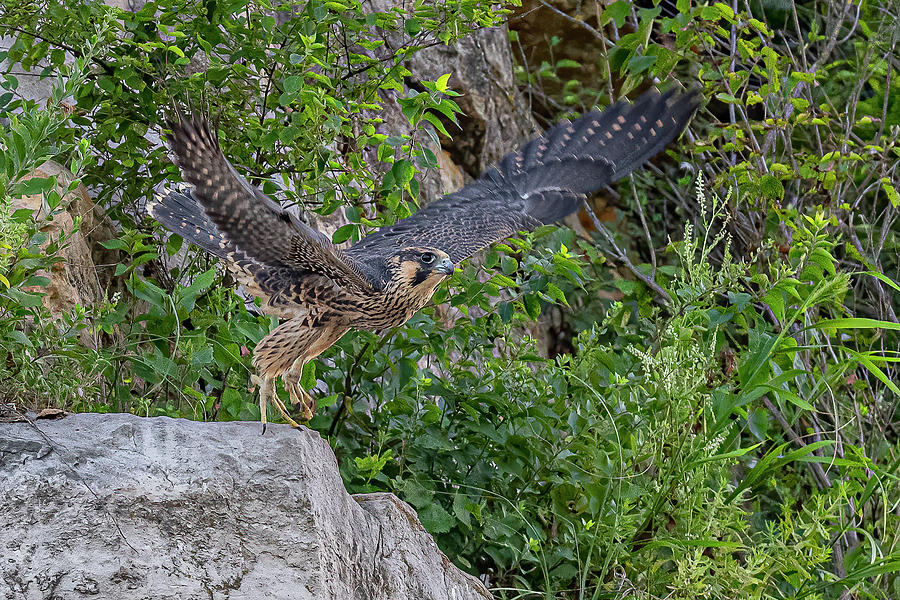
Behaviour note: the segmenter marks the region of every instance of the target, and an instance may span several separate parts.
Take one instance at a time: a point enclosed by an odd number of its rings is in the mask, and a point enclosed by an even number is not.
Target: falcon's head
[[[446,252],[431,247],[407,247],[400,250],[388,259],[387,268],[389,279],[386,287],[394,289],[405,295],[424,297],[425,302],[429,299],[440,282],[453,274],[455,266]]]

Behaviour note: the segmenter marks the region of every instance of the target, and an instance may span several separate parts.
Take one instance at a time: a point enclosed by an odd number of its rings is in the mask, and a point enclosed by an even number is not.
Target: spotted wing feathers
[[[550,129],[545,135],[530,141],[518,151],[506,155],[497,166],[489,169],[475,182],[430,204],[410,217],[372,233],[353,246],[347,253],[355,256],[383,253],[394,247],[412,242],[442,249],[457,262],[486,246],[522,230],[530,230],[540,225],[553,223],[578,210],[587,196],[638,168],[659,152],[682,131],[699,105],[700,97],[696,92],[681,93],[670,91],[662,95],[653,90],[644,94],[635,103],[618,102],[601,112],[592,112],[570,123],[564,122]]]
[[[170,231],[177,234],[187,241],[200,247],[212,254],[221,258],[229,258],[236,248],[212,221],[204,211],[202,206],[194,196],[189,186],[180,186],[155,195],[153,200],[146,205],[147,212],[157,221]]]
[[[227,246],[232,246],[258,262],[268,266],[324,275],[345,286],[366,290],[370,285],[355,267],[324,235],[293,217],[270,198],[244,180],[226,159],[208,122],[204,117],[179,115],[177,119],[167,122],[172,131],[169,143],[185,180],[194,186],[193,195],[199,202],[205,213],[225,237]]]

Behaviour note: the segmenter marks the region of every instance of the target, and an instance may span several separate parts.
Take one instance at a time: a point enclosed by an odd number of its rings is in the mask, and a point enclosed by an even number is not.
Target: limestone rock
[[[43,303],[55,316],[72,309],[78,304],[90,306],[104,299],[103,291],[112,279],[112,267],[116,262],[115,253],[102,248],[99,243],[110,239],[116,235],[110,221],[99,213],[85,186],[80,185],[68,195],[64,193],[74,176],[66,168],[53,161],[47,161],[23,179],[56,177],[58,191],[63,197],[61,206],[66,208],[58,213],[40,229],[48,235],[48,243],[64,234],[69,242],[59,251],[63,261],[55,263],[48,273],[40,273],[50,279],[50,283],[39,291],[45,292]],[[39,221],[44,217],[41,194],[12,199],[12,211],[23,209],[31,210]],[[74,231],[74,221],[77,216],[82,220],[79,231]],[[109,266],[102,269],[97,268],[97,263]]]
[[[425,205],[445,194],[453,192],[481,174],[485,169],[537,133],[526,102],[517,89],[513,74],[513,61],[506,25],[476,30],[450,45],[438,45],[420,50],[412,55],[406,64],[411,74],[404,80],[407,88],[424,91],[421,81],[433,81],[450,72],[449,88],[461,95],[452,98],[464,112],[458,116],[459,127],[445,122],[452,139],[441,136],[439,149],[427,140],[421,139],[438,158],[441,172],[427,172],[420,179],[420,204]],[[400,109],[397,91],[382,91],[383,109],[375,115],[385,120],[377,132],[389,135],[412,134],[412,128]],[[373,29],[371,35],[384,43],[370,53],[373,57],[388,60],[413,41],[408,34]],[[388,0],[367,0],[363,5],[365,11],[390,12],[397,4]],[[369,165],[377,164],[377,157],[373,149],[366,158]],[[449,179],[443,172],[449,167],[455,172]],[[370,52],[359,47],[358,52]]]
[[[204,423],[166,418],[142,418],[126,414],[78,414],[58,420],[0,424],[0,598],[31,599],[107,598],[114,599],[194,599],[477,600],[491,597],[481,582],[454,567],[420,525],[414,510],[391,494],[347,495],[339,475],[334,454],[316,432],[273,424],[263,437],[258,422]]]
[[[461,39],[452,46],[442,45],[424,50],[412,56],[409,67],[415,78],[434,81],[445,73],[452,73],[449,83],[451,88],[462,95],[452,98],[464,112],[459,118],[461,131],[447,127],[454,140],[442,139],[442,144],[455,163],[472,177],[477,177],[488,167],[538,133],[530,116],[527,104],[516,87],[513,75],[513,63],[506,27],[495,27],[477,31]]]

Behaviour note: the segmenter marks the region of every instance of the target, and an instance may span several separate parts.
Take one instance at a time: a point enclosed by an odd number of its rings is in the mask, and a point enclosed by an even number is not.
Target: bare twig
[[[651,279],[655,280],[657,269],[657,259],[655,249],[647,222],[643,205],[640,197],[638,196],[636,187],[634,183],[634,178],[633,173],[629,175],[629,181],[634,199],[648,246],[651,262]]]
[[[538,0],[539,3],[559,16],[572,23],[573,24],[586,30],[604,43],[610,43],[612,46],[612,42],[606,39],[602,32],[594,28],[581,19],[577,19],[558,9],[550,4],[545,0]]]
[[[657,284],[653,279],[642,272],[634,265],[628,257],[625,250],[616,245],[613,234],[609,230],[597,217],[591,207],[586,205],[585,209],[597,231],[601,234],[610,246],[614,255],[617,260],[625,265],[632,273],[649,287],[655,291],[662,303],[667,305],[672,303],[672,299],[669,293]]]

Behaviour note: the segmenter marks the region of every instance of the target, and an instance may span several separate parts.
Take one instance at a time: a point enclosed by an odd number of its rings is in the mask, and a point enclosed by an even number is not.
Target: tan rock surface
[[[111,223],[99,213],[85,186],[81,185],[67,195],[66,190],[74,178],[72,173],[54,161],[47,161],[23,179],[56,177],[57,190],[63,197],[60,210],[40,228],[48,237],[45,247],[52,241],[59,240],[62,234],[66,240],[58,254],[63,260],[54,264],[49,272],[38,273],[49,278],[50,282],[46,287],[39,290],[45,293],[43,300],[44,306],[56,316],[79,305],[90,306],[104,299],[104,287],[109,281],[114,260],[99,243],[115,236]],[[12,211],[26,209],[32,211],[37,221],[42,221],[46,216],[42,202],[43,197],[39,194],[12,199]],[[95,252],[100,260],[109,261],[105,270],[99,270],[94,257]],[[75,218],[81,219],[80,227],[75,231]]]

